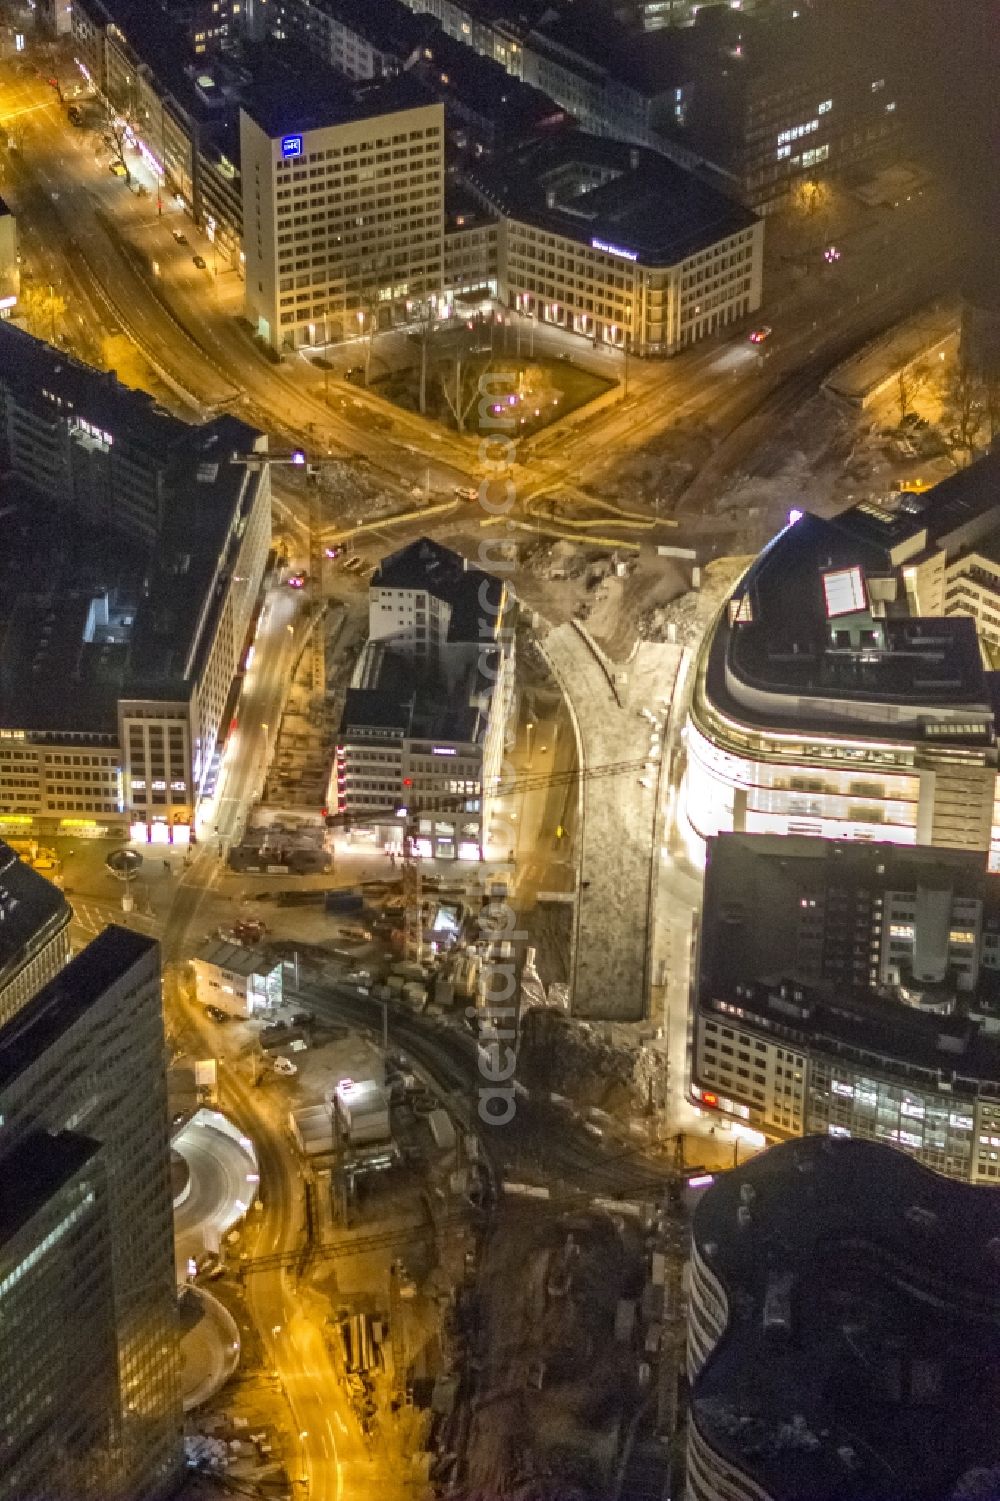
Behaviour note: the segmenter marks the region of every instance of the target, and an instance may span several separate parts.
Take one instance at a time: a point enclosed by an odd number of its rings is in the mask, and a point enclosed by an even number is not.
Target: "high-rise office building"
[[[0,1026],[0,1391],[0,1501],[158,1501],[176,1485],[181,1462],[181,1413],[158,948],[151,940],[121,928],[108,928]]]
[[[409,310],[441,295],[443,279],[444,169],[444,107],[407,75],[383,85],[324,86],[311,98],[306,87],[293,99],[285,89],[263,90],[246,102],[241,114],[241,155],[247,314],[261,337],[277,350],[351,337],[407,320]]]
[[[5,529],[0,558],[0,827],[8,832],[117,834],[155,843],[188,844],[199,800],[212,785],[239,681],[239,667],[250,642],[270,544],[270,484],[264,435],[226,414],[198,427],[178,421],[141,393],[6,324],[0,324],[0,470],[4,470]]]
[[[696,1103],[772,1136],[863,1137],[894,1146],[947,1176],[994,1188],[1000,1180],[1000,895],[982,852],[770,835],[727,834],[709,841],[691,1052],[691,1094]]]
[[[687,1361],[689,1399],[685,1501],[968,1501],[996,1497],[1000,1460],[994,1398],[1000,1370],[1000,1302],[995,1284],[1000,1208],[997,1198],[945,1180],[882,1145],[813,1137],[774,1148],[716,1180],[697,1204],[692,1224]]]
[[[62,892],[20,860],[14,850],[0,841],[0,1026],[10,1019],[19,1008],[60,970],[69,956],[69,927],[72,911]]]

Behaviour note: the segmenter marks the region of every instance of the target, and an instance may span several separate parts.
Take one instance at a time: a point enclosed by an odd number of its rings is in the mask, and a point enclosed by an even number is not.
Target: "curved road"
[[[227,1231],[244,1216],[257,1193],[258,1172],[251,1141],[247,1137],[241,1142],[212,1122],[213,1111],[200,1110],[172,1141],[172,1148],[184,1159],[189,1171],[188,1190],[174,1209],[175,1249],[178,1282],[185,1280],[189,1258],[201,1256],[211,1243],[218,1243]]]

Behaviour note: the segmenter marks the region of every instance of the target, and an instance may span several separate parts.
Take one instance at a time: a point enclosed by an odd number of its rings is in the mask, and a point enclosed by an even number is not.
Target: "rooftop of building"
[[[386,642],[368,642],[356,669],[355,680],[359,685],[347,691],[341,722],[341,736],[363,740],[366,730],[396,730],[403,738],[469,745],[480,744],[486,732],[486,716],[470,702],[474,692],[487,693],[491,684],[484,670],[492,666],[492,649],[488,649],[489,661],[477,660],[470,667],[460,691],[456,684],[449,683],[431,660],[418,665],[410,653],[393,650]]]
[[[189,117],[203,123],[210,121],[225,104],[222,76],[232,82],[236,75],[230,64],[216,56],[195,56],[190,32],[178,17],[172,16],[164,6],[143,0],[80,0],[80,8],[100,26],[114,25],[135,54],[150,69],[161,91]]]
[[[447,603],[451,609],[447,641],[452,642],[481,642],[488,645],[493,639],[509,604],[506,588],[497,577],[473,565],[462,555],[427,537],[421,537],[381,561],[371,578],[370,591],[382,589],[422,590]]]
[[[729,236],[752,227],[756,216],[708,183],[655,152],[571,129],[529,142],[507,154],[468,169],[469,185],[500,213],[546,231],[609,252],[624,265],[631,260],[652,267],[670,267]]]
[[[864,505],[828,521],[807,513],[786,528],[762,551],[740,581],[716,629],[707,660],[710,697],[745,722],[773,727],[785,701],[789,723],[819,731],[852,722],[857,730],[879,726],[895,739],[923,739],[940,733],[943,722],[959,741],[990,745],[994,738],[991,694],[971,617],[925,618],[911,615],[902,558],[918,553],[927,528],[892,515],[885,523]]]
[[[5,386],[39,416],[60,415],[109,436],[131,465],[159,477],[162,500],[160,530],[155,540],[128,529],[127,513],[118,525],[73,515],[71,532],[67,526],[67,497],[47,495],[39,506],[39,491],[18,476],[0,475],[4,509],[4,547],[0,555],[0,726],[35,731],[75,730],[113,734],[119,698],[185,699],[212,636],[211,621],[221,604],[239,518],[251,502],[253,479],[232,456],[255,451],[263,435],[227,414],[199,427],[176,420],[145,396],[72,360],[9,325],[0,323],[0,405]],[[107,442],[80,430],[81,444]]]
[[[243,110],[270,139],[343,125],[425,107],[434,103],[435,98],[425,85],[406,72],[388,80],[354,83],[327,69],[320,69],[305,59],[295,75],[276,83],[262,82],[246,90],[241,101]]]
[[[449,178],[446,182],[445,195],[445,233],[453,233],[496,224],[496,216],[484,207],[481,201],[467,188],[457,180]]]
[[[421,39],[415,63],[416,70],[426,84],[471,113],[491,121],[497,131],[507,138],[564,122],[567,114],[552,98],[541,90],[514,77],[499,63],[478,53],[465,42],[449,36],[436,23],[427,29]]]
[[[974,463],[950,476],[920,495],[905,497],[913,513],[925,521],[928,528],[929,540],[949,553],[963,541],[970,530],[977,536],[985,532],[994,535],[1000,531],[1000,446]]]
[[[599,84],[610,78],[645,98],[654,98],[685,81],[685,53],[676,29],[645,32],[626,27],[602,0],[575,0],[569,4],[547,4],[523,35],[527,46]]]
[[[0,1156],[0,1255],[5,1244],[14,1238],[79,1172],[101,1149],[97,1142],[72,1132],[51,1135],[41,1130],[25,1134],[8,1153]]]
[[[814,1137],[777,1146],[717,1179],[695,1209],[692,1235],[700,1257],[723,1286],[728,1306],[727,1329],[692,1384],[691,1409],[696,1427],[714,1451],[778,1501],[939,1501],[960,1494],[959,1483],[968,1470],[1000,1463],[1000,1438],[994,1418],[1000,1390],[1000,1198],[991,1191],[957,1184],[922,1167],[899,1151],[875,1143]]]
[[[246,977],[271,974],[276,962],[268,960],[262,950],[250,946],[231,943],[220,939],[210,939],[200,947],[194,957],[198,961]]]
[[[340,21],[343,25],[368,42],[373,48],[401,62],[409,57],[436,24],[431,16],[413,11],[400,0],[313,0],[316,9]]]
[[[822,840],[795,836],[727,834],[709,840],[697,994],[704,1010],[738,1007],[746,1023],[759,1017],[768,1027],[829,1052],[853,1050],[942,1077],[1000,1082],[1000,1034],[983,1023],[1000,1015],[1000,972],[978,952],[973,986],[948,962],[953,900],[964,898],[981,903],[980,932],[1000,942],[1000,880],[987,872],[985,854],[947,849]],[[912,921],[917,975],[913,961],[898,961],[903,988],[871,979],[867,952],[859,968],[855,967],[854,921],[874,897],[884,901],[877,914],[882,926],[890,920],[882,893],[920,894]]]
[[[120,980],[133,968],[147,962],[157,954],[158,944],[153,940],[123,927],[111,925],[105,928],[0,1029],[0,1088],[8,1084],[39,1062],[48,1049],[60,1042],[93,1006],[100,1003],[110,987]]]
[[[71,911],[62,891],[24,863],[8,845],[0,841],[0,993],[35,952],[71,921]]]

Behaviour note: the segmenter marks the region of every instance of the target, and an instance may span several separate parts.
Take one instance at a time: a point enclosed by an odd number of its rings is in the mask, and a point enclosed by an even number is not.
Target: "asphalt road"
[[[35,230],[46,244],[46,274],[129,331],[152,360],[205,408],[228,403],[284,440],[361,457],[409,492],[415,483],[442,490],[481,470],[475,441],[442,432],[335,379],[335,406],[323,401],[324,380],[305,359],[274,367],[256,350],[239,324],[240,288],[234,272],[215,276],[192,266],[196,250],[212,262],[212,249],[170,203],[159,215],[154,197],[138,199],[94,157],[94,135],[69,126],[52,90],[40,79],[18,75],[10,63],[0,67],[0,111],[17,115],[25,133],[22,159],[11,163],[8,191],[23,222]],[[629,362],[630,398],[597,409],[521,445],[514,478],[521,505],[542,493],[575,487],[603,473],[616,450],[630,448],[677,423],[705,422],[718,437],[768,405],[787,386],[796,399],[814,387],[830,365],[912,302],[915,284],[925,293],[946,278],[952,259],[947,210],[917,204],[898,210],[889,233],[858,232],[828,275],[815,272],[780,294],[764,312],[776,325],[763,366],[740,334],[730,342],[701,345],[667,362]],[[579,361],[584,364],[594,352],[580,344]],[[178,246],[172,231],[182,232],[190,243]]]
[[[175,1252],[179,1282],[186,1277],[188,1259],[202,1254],[208,1249],[216,1249],[224,1233],[244,1215],[257,1192],[257,1170],[252,1154],[225,1131],[216,1129],[201,1111],[172,1141],[172,1148],[184,1159],[189,1171],[188,1190],[174,1210]]]

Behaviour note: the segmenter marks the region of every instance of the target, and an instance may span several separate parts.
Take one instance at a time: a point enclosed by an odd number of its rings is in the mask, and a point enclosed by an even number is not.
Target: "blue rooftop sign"
[[[286,159],[298,157],[302,155],[303,147],[303,139],[301,135],[295,135],[283,138],[281,143],[282,157]]]
[[[638,260],[637,253],[627,249],[619,247],[597,238],[592,238],[591,244],[593,248],[605,253],[624,258],[633,262]]]

